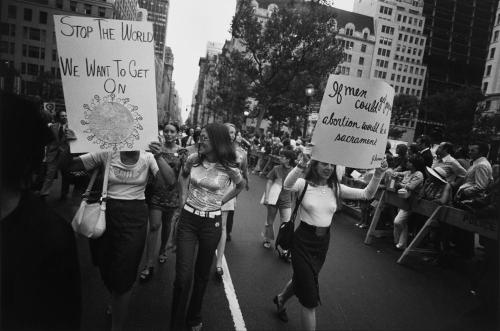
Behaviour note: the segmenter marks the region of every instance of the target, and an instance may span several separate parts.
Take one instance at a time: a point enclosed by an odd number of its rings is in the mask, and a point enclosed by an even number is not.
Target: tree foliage
[[[325,5],[325,1],[291,1],[274,10],[270,17],[259,20],[252,5],[250,0],[242,0],[233,19],[231,27],[232,36],[241,44],[240,57],[234,57],[233,68],[244,76],[249,85],[249,96],[254,97],[259,103],[260,109],[257,128],[264,115],[271,116],[275,119],[300,114],[306,101],[304,90],[308,84],[313,84],[320,94],[323,89],[329,74],[334,72],[337,65],[341,60],[343,51],[336,39],[336,28],[335,15],[333,9]]]
[[[446,140],[459,145],[466,145],[469,140],[472,132],[477,105],[484,97],[479,89],[470,87],[457,90],[449,90],[437,93],[423,99],[421,105],[420,118],[426,121],[432,121],[442,123],[443,125],[438,133],[439,137],[434,137],[438,140]]]

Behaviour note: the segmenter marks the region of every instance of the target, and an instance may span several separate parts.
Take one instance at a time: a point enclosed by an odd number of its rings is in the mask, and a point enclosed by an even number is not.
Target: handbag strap
[[[103,182],[102,193],[101,197],[101,201],[106,201],[107,199],[107,192],[109,173],[110,169],[111,157],[111,153],[113,152],[108,152],[107,155],[107,159],[105,164],[105,168]]]
[[[93,172],[86,190],[83,195],[84,200],[86,200],[88,197],[91,191],[97,177],[99,170],[99,168],[95,168]]]
[[[297,198],[295,206],[291,216],[291,219],[294,223],[295,221],[299,206],[300,206],[306,191],[308,187],[308,181],[305,181],[304,189],[303,190],[300,195],[301,196]]]

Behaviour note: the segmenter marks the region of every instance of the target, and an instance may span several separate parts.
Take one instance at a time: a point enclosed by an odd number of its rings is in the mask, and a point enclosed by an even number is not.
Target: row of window
[[[406,57],[406,58],[403,56],[399,56],[397,53],[394,58],[396,60],[409,62],[419,64],[422,62],[418,59]]]
[[[377,67],[388,68],[389,62],[389,61],[378,59],[376,59],[376,65]]]
[[[386,33],[392,35],[394,34],[395,29],[393,27],[385,26],[387,25],[382,25],[381,31],[382,33]]]
[[[407,65],[404,65],[400,63],[393,63],[393,70],[403,71],[404,72],[408,72],[412,74],[415,73],[415,74],[423,76],[425,71],[424,68],[420,68]]]
[[[381,14],[390,15],[388,16],[392,15],[392,8],[387,7],[383,6],[380,6],[379,11]]]
[[[30,22],[34,21],[33,9],[29,8],[23,8],[23,17],[24,21]],[[17,19],[17,6],[13,5],[9,5],[7,12],[8,18]],[[38,24],[47,24],[48,17],[48,13],[43,11],[39,11],[38,20]],[[90,15],[92,11],[92,6],[88,4],[83,4],[82,13]],[[105,17],[106,13],[106,8],[98,6],[98,17]],[[70,1],[70,10],[74,12],[78,11],[77,9],[78,1]],[[62,9],[63,5],[62,1],[56,2],[56,7]]]
[[[349,41],[345,40],[341,39],[343,40],[339,40],[339,44],[346,49],[353,49],[354,47],[354,43],[353,41]]]
[[[42,29],[35,28],[29,27],[23,27],[23,38],[26,39],[44,42],[46,41],[46,31]]]
[[[374,73],[374,77],[377,78],[385,79],[387,76],[387,72],[383,71],[381,71],[375,70]]]
[[[398,14],[397,19],[398,22],[406,23],[415,25],[416,26],[422,27],[423,23],[423,20],[418,18],[404,15]]]
[[[398,51],[405,53],[415,55],[422,56],[422,54],[423,50],[416,47],[412,47],[400,46],[399,43],[395,51],[400,52]]]
[[[0,35],[15,37],[16,33],[16,27],[14,24],[2,23],[4,22],[0,23]]]
[[[25,57],[35,58],[38,59],[45,59],[45,48],[41,47],[39,47],[23,44],[22,47],[22,55]]]
[[[379,39],[379,43],[383,45],[391,46],[392,44],[392,39],[390,38],[382,37]]]
[[[4,54],[15,54],[15,44],[11,42],[5,41],[0,41],[0,53]]]
[[[411,89],[408,87],[406,87],[406,92],[404,86],[399,86],[395,85],[394,88],[394,89],[396,93],[405,94],[409,94],[414,95],[418,97],[420,97],[420,90],[412,89]]]
[[[413,83],[412,81],[412,77],[409,77],[402,75],[391,74],[391,76],[390,80],[392,81],[396,80],[396,82],[398,82],[422,86],[423,82],[423,81],[424,80],[413,77]]]
[[[412,43],[414,42],[416,46],[417,45],[421,45],[421,47],[424,43],[424,38],[415,37],[411,35],[403,34],[399,33],[398,37],[398,41],[402,41]]]
[[[382,48],[378,48],[377,53],[378,55],[383,56],[390,57],[390,53],[391,53],[389,49]]]

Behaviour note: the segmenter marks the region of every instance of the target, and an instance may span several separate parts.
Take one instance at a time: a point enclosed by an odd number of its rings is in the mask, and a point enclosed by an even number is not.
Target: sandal
[[[224,273],[222,267],[216,267],[216,273],[215,271],[216,278],[219,278],[217,279],[222,280],[222,277]]]
[[[159,258],[159,263],[163,264],[164,263],[166,262],[167,258],[166,251],[164,250],[160,253]]]
[[[288,322],[288,317],[286,312],[286,308],[284,308],[283,303],[279,301],[279,297],[278,295],[273,298],[274,305],[275,303],[277,310],[277,316],[280,320],[284,322]]]
[[[154,267],[145,267],[141,272],[139,277],[141,282],[144,283],[148,281],[152,278],[154,271]]]
[[[271,248],[271,242],[268,241],[264,241],[263,243],[263,247],[267,249]]]

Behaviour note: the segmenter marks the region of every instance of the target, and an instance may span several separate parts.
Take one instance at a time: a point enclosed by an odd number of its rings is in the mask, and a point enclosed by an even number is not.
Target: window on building
[[[401,77],[402,76],[398,75],[396,77],[396,82],[400,82]]]
[[[27,21],[32,21],[32,13],[33,15],[32,9],[26,8],[24,8],[24,20]]]
[[[398,38],[399,41],[403,40],[402,39],[402,35],[403,34],[399,33]]]
[[[47,12],[41,11],[39,13],[39,23],[42,24],[47,24],[47,16],[48,18]]]
[[[400,87],[396,85],[394,88],[396,93],[398,93],[399,88]]]
[[[84,13],[88,15],[92,14],[91,13],[91,5],[87,4],[84,4]]]
[[[424,41],[423,37],[421,40],[420,38],[420,45],[423,45]]]
[[[77,2],[75,1],[70,1],[70,10],[74,12],[78,11],[77,10]]]
[[[403,16],[403,18],[402,22],[405,23],[406,23],[407,16]]]
[[[391,76],[390,80],[394,81],[395,77],[395,74],[391,74]]]
[[[21,72],[22,74],[26,74],[27,68],[27,64],[23,62],[22,64],[21,62]]]
[[[401,16],[402,15],[398,14],[397,19],[398,22],[402,21],[401,20]]]
[[[419,20],[418,25],[420,28],[422,26],[423,22],[423,20]]]
[[[361,52],[366,52],[366,48],[367,48],[366,44],[362,44],[361,47]]]
[[[494,32],[493,42],[497,42],[498,40],[499,35],[499,31],[498,30]]]
[[[495,54],[495,48],[492,48],[490,51],[490,59],[493,59]]]
[[[353,36],[354,30],[351,28],[347,28],[346,31],[346,35],[351,36]]]
[[[419,79],[419,84],[417,85],[421,86],[423,81],[421,80],[423,79]]]
[[[28,57],[35,58],[39,58],[39,47],[33,46],[29,46],[28,49]]]
[[[360,57],[358,63],[360,65],[364,65],[364,57]]]
[[[408,38],[408,34],[407,36],[405,33],[403,41],[404,40],[406,42]]]
[[[52,61],[57,61],[57,51],[58,50],[54,49],[52,51]]]
[[[498,14],[497,19],[497,20],[496,24],[500,24],[500,14]]]
[[[102,7],[98,7],[98,13],[99,17],[105,17],[106,13],[106,8]]]
[[[410,94],[410,89],[408,86],[406,89],[406,94]]]
[[[8,18],[16,19],[17,17],[17,7],[14,5],[9,5],[8,8]]]
[[[393,63],[393,70],[396,70],[397,64],[398,63]]]
[[[483,94],[485,94],[487,90],[488,86],[488,82],[484,82],[483,85],[483,89],[482,87]]]
[[[362,77],[362,70],[358,69],[357,72],[357,77]]]
[[[486,69],[486,76],[489,76],[491,74],[491,70],[492,66],[490,65],[488,65]]]
[[[29,63],[27,65],[27,72],[25,72],[29,75],[32,75],[37,76],[39,72],[39,66],[35,64]]]
[[[63,0],[56,0],[56,8],[61,9],[63,9]]]
[[[406,83],[406,76],[402,76],[402,83]]]
[[[369,33],[365,32],[363,34],[363,39],[368,39],[368,34]]]

